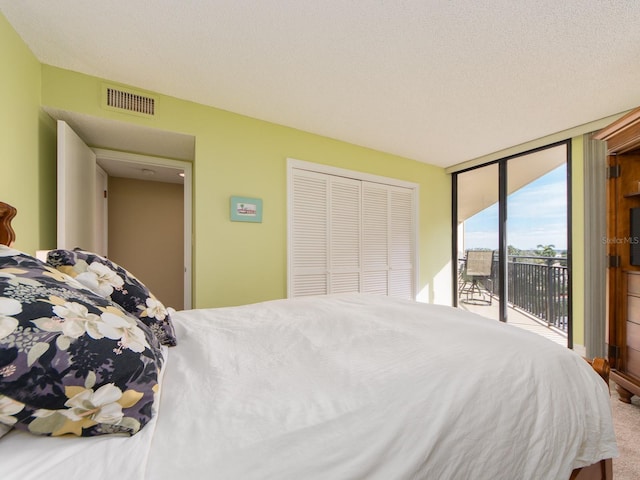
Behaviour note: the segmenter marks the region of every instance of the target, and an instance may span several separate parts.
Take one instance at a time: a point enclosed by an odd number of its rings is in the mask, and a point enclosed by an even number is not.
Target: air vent
[[[103,106],[107,108],[129,113],[147,116],[154,116],[156,113],[156,99],[150,96],[144,95],[123,89],[105,85],[103,101],[104,100]]]

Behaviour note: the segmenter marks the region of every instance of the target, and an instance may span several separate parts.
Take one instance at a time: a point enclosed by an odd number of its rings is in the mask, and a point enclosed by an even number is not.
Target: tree
[[[523,255],[523,251],[522,250],[517,248],[512,245],[508,245],[507,249],[509,257],[510,256],[518,256]]]
[[[547,257],[555,257],[556,255],[555,249],[555,245],[543,245],[539,244],[535,253],[540,256]]]

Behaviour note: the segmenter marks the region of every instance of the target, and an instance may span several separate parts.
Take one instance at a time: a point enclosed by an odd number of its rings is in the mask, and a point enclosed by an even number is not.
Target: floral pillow
[[[38,434],[56,436],[70,433],[80,436],[91,436],[114,433],[135,435],[153,416],[154,397],[159,387],[158,377],[163,361],[161,347],[150,329],[109,300],[95,294],[70,277],[32,257],[5,246],[0,246],[0,424]]]
[[[48,253],[47,260],[48,264],[69,275],[96,293],[118,304],[128,312],[136,316],[154,332],[161,344],[175,346],[177,342],[174,328],[170,318],[170,312],[149,290],[144,284],[128,271],[114,262],[99,255],[76,248],[72,250],[53,250]]]

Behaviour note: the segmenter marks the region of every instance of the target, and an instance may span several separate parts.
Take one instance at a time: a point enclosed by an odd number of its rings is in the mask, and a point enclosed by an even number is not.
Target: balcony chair
[[[492,295],[486,285],[491,282],[491,277],[494,253],[490,250],[469,250],[466,254],[466,260],[459,279],[459,295],[462,303],[481,305],[491,305],[492,301]]]

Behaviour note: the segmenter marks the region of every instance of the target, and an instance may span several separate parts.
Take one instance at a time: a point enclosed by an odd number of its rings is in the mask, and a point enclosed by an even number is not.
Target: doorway
[[[572,346],[571,334],[570,189],[570,142],[562,142],[453,174],[453,197],[455,275],[454,304],[489,318],[511,323],[543,335],[563,345]],[[487,265],[478,266],[475,258],[485,258]]]
[[[177,177],[178,171],[185,176],[180,179],[184,186],[183,193],[183,242],[184,246],[183,263],[183,309],[192,308],[192,253],[191,249],[192,225],[192,164],[195,153],[195,140],[193,136],[133,125],[128,123],[100,118],[77,113],[42,107],[53,118],[67,124],[86,145],[99,145],[103,148],[86,148],[94,154],[96,167],[92,171],[97,169],[97,158],[100,157],[100,166],[110,175],[114,175],[112,167],[127,169],[132,176],[136,172],[144,180],[147,173],[143,170],[152,170],[157,177],[167,174]],[[93,205],[99,194],[92,186],[91,200],[86,200]],[[92,175],[91,180],[79,183],[96,185]],[[125,235],[140,235],[140,232],[125,232]],[[93,240],[79,244],[94,244]],[[87,216],[80,222],[87,224]],[[117,172],[118,176],[127,176]],[[59,192],[68,190],[59,188]]]
[[[178,309],[190,308],[191,282],[190,264],[191,256],[191,222],[189,213],[191,209],[191,163],[100,149],[93,149],[96,154],[97,163],[108,175],[107,216],[104,228],[107,234],[108,255],[114,261],[135,273],[165,305]]]

